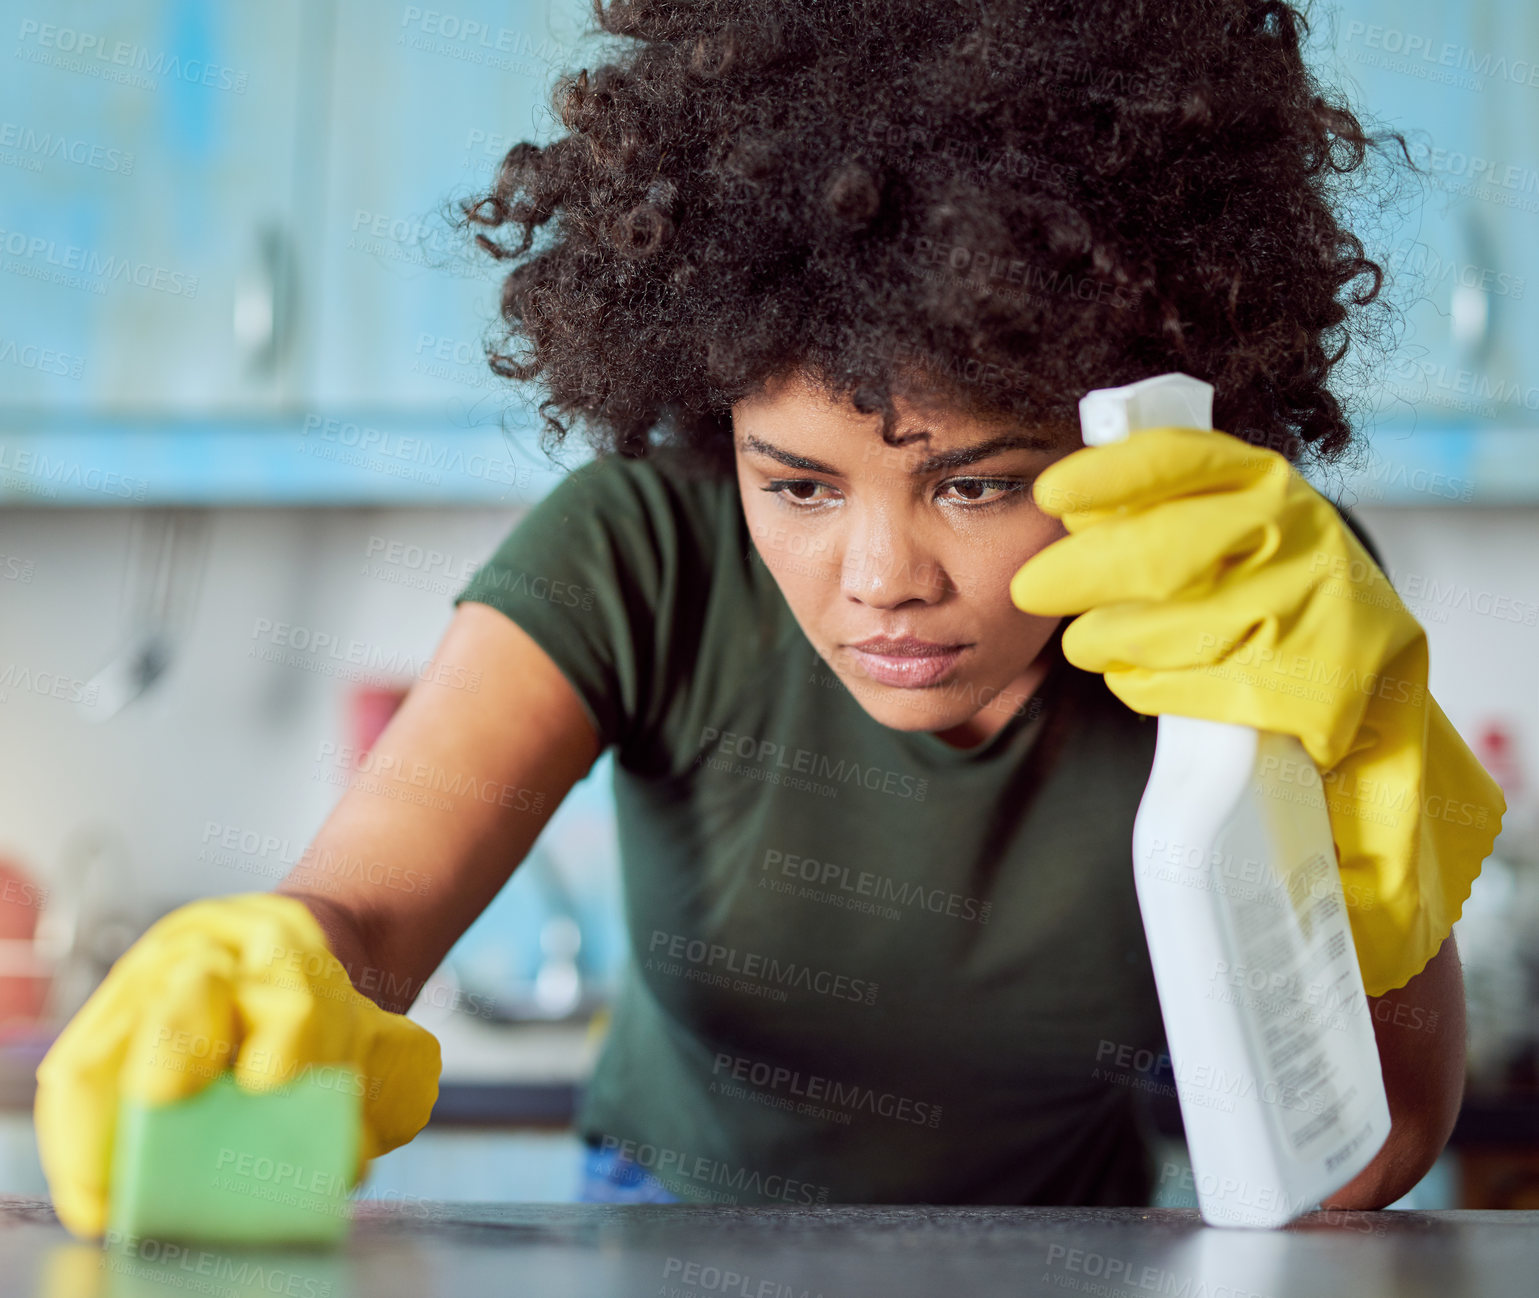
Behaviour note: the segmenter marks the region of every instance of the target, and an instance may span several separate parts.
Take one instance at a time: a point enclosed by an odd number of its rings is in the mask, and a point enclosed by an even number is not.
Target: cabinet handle
[[[1489,293],[1479,285],[1491,263],[1492,245],[1484,225],[1475,211],[1469,209],[1464,215],[1465,246],[1468,252],[1468,262],[1477,272],[1475,285],[1465,284],[1461,275],[1462,267],[1456,268],[1450,299],[1450,324],[1453,340],[1464,362],[1472,367],[1481,363],[1490,351],[1492,339],[1490,324],[1491,299]]]
[[[257,229],[255,266],[236,282],[232,325],[237,348],[246,358],[248,371],[259,379],[276,377],[290,328],[293,268],[290,242],[282,227],[274,222],[266,222]]]

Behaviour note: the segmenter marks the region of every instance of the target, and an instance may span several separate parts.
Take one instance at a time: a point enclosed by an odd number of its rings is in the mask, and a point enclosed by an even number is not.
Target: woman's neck
[[[1000,690],[991,701],[962,723],[947,729],[933,732],[944,742],[954,747],[964,749],[976,747],[984,743],[1006,725],[1010,719],[1024,709],[1041,684],[1050,665],[1052,645],[1051,641],[1021,674]]]

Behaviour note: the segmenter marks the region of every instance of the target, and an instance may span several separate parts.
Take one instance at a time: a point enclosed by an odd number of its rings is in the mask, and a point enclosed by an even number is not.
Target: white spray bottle
[[[1319,772],[1296,737],[1203,719],[1161,714],[1150,777],[1135,820],[1133,844],[1136,889],[1158,991],[1202,1219],[1212,1225],[1280,1227],[1355,1177],[1375,1157],[1391,1127],[1373,1026],[1350,928]],[[1171,425],[1211,430],[1213,387],[1183,373],[1168,373],[1121,387],[1090,391],[1079,402],[1083,441],[1089,446],[1118,441],[1142,429]]]

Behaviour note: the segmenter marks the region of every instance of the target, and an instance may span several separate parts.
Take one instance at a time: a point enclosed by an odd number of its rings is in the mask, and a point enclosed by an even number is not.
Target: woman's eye
[[[776,494],[795,507],[819,505],[824,503],[824,498],[819,498],[815,493],[820,490],[831,490],[827,484],[814,480],[774,480],[762,489]]]
[[[1017,480],[974,478],[959,478],[942,485],[941,492],[951,491],[957,493],[955,500],[968,505],[989,505],[1022,491],[1028,484]]]
[[[960,504],[969,508],[981,508],[993,505],[1026,491],[1029,486],[1028,482],[1012,479],[958,478],[942,484],[936,497],[944,503]],[[828,484],[815,480],[771,480],[762,490],[778,495],[792,508],[805,509],[821,508],[839,499],[837,490]]]

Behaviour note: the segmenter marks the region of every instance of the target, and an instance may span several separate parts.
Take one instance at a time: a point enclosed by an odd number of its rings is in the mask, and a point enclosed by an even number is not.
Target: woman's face
[[[921,409],[899,399],[897,436],[926,429],[929,435],[894,448],[881,441],[879,414],[861,415],[846,401],[840,405],[793,374],[733,407],[735,458],[743,508],[752,539],[809,641],[874,719],[895,729],[934,731],[961,748],[980,743],[1026,706],[1045,666],[1033,662],[1061,619],[1023,613],[1009,599],[1009,580],[1026,560],[1065,533],[1057,519],[1039,512],[1030,498],[1031,482],[1047,465],[1078,446],[1074,432],[981,421],[957,411]]]

